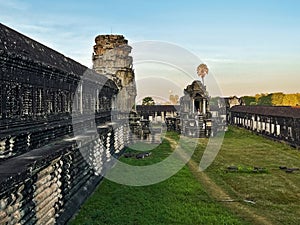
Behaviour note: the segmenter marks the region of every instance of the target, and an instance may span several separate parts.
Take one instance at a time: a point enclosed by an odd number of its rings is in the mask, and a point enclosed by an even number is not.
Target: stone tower
[[[93,69],[100,74],[104,75],[115,82],[119,89],[119,92],[115,100],[115,109],[121,112],[127,113],[131,111],[135,104],[136,92],[136,86],[134,72],[132,68],[132,63],[133,61],[131,56],[129,56],[132,48],[128,45],[128,41],[124,37],[123,35],[100,35],[95,38],[94,52],[93,55]]]

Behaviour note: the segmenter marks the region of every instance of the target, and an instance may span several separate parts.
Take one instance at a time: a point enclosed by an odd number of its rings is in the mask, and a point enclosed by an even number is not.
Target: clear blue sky
[[[95,35],[113,32],[122,34],[131,42],[150,40],[156,40],[174,43],[192,52],[207,64],[222,90],[224,95],[242,95],[269,92],[282,91],[286,93],[300,92],[299,84],[300,78],[300,1],[279,0],[223,1],[178,1],[174,0],[148,1],[122,1],[118,0],[110,1],[101,0],[93,1],[86,0],[82,1],[42,1],[0,0],[0,22],[11,27],[52,48],[86,65],[91,66],[92,45],[93,47]]]

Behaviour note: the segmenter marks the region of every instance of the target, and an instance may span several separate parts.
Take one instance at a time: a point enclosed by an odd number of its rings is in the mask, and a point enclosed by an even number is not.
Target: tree
[[[266,95],[262,95],[258,100],[257,104],[260,105],[268,106],[272,106],[272,94],[264,94]]]
[[[298,96],[295,94],[285,94],[284,98],[283,99],[282,104],[285,106],[295,106],[299,105]]]
[[[256,105],[256,98],[253,96],[243,96],[242,99],[246,106],[247,105]]]
[[[276,92],[278,93],[273,93],[272,98],[272,105],[277,106],[281,106],[283,103],[284,94],[281,92]]]
[[[254,96],[243,96],[242,98],[246,105],[256,105],[275,106],[300,106],[300,93],[290,94],[285,94],[281,92],[278,92],[274,93],[267,94],[260,93],[262,94],[257,94]]]
[[[209,70],[206,64],[200,64],[197,68],[197,72],[198,76],[202,78],[202,82],[204,85],[204,77],[208,74]]]
[[[155,105],[154,99],[152,97],[148,96],[148,97],[143,98],[142,103],[142,105]]]
[[[256,103],[257,103],[259,99],[263,94],[257,94],[255,95]]]

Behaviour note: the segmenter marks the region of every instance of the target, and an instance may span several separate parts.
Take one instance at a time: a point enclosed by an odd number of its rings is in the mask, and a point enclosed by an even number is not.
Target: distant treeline
[[[257,94],[254,96],[245,96],[241,97],[241,98],[245,104],[246,105],[256,105],[275,106],[300,106],[300,93],[292,94],[285,94],[281,92],[277,92],[279,93],[273,93],[267,94],[269,93],[263,94]]]

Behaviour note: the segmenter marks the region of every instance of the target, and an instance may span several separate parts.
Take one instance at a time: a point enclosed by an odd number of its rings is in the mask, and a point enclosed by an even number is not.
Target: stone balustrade
[[[78,208],[100,182],[104,173],[112,166],[113,157],[118,158],[129,141],[129,128],[126,122],[126,116],[119,112],[114,105],[120,90],[116,83],[107,77],[87,68],[71,59],[1,24],[0,25],[0,158],[0,224],[65,224],[74,214]],[[127,57],[122,65],[131,63],[132,59]],[[105,48],[109,48],[109,42],[105,42]],[[123,51],[131,50],[129,46]],[[104,41],[100,37],[99,44]],[[75,132],[80,131],[84,136]],[[131,69],[128,73],[133,73]]]

